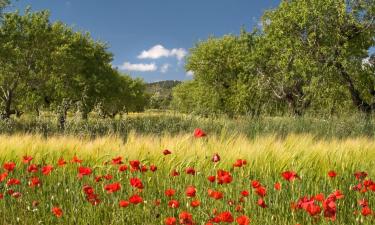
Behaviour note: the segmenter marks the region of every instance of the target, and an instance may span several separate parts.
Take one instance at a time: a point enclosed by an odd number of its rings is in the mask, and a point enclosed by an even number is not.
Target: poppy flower
[[[121,184],[117,182],[116,183],[108,184],[105,186],[105,191],[106,189],[107,193],[113,193],[119,191],[121,188]]]
[[[122,158],[123,157],[119,156],[112,159],[112,164],[117,165],[123,164],[122,159]]]
[[[315,194],[314,198],[316,201],[323,202],[325,198],[323,193],[320,193],[316,195]]]
[[[165,224],[166,225],[176,225],[177,223],[177,222],[176,218],[172,217],[169,217],[164,220]]]
[[[42,174],[47,175],[48,175],[52,172],[53,168],[53,166],[49,165],[45,165],[47,166],[42,167]]]
[[[176,191],[173,189],[168,189],[165,191],[165,195],[169,197],[174,196]]]
[[[197,127],[194,131],[194,137],[199,138],[205,137],[206,135],[206,134],[202,129],[198,128]]]
[[[4,163],[3,168],[9,172],[11,172],[15,169],[16,165],[14,162],[6,162],[8,163]]]
[[[130,202],[125,200],[120,200],[119,202],[119,206],[123,208],[129,206]]]
[[[364,207],[363,207],[361,211],[361,214],[364,216],[368,216],[374,213],[372,211],[368,206]]]
[[[7,172],[3,172],[5,173],[0,174],[0,182],[1,182],[5,180],[7,178],[8,174]]]
[[[59,165],[61,167],[66,165],[66,161],[62,158],[61,157],[58,161],[57,165],[58,163],[58,167]]]
[[[241,194],[244,198],[245,197],[249,196],[249,192],[247,190],[243,190],[242,192],[241,190]]]
[[[163,155],[168,155],[172,153],[170,150],[166,149],[164,150],[163,151]]]
[[[368,201],[365,199],[361,199],[363,200],[359,200],[358,203],[361,207],[367,207],[368,205]]]
[[[38,172],[38,166],[34,164],[32,164],[28,166],[27,171],[30,173],[34,173]]]
[[[52,209],[52,213],[57,217],[59,218],[62,217],[63,213],[62,209],[58,207],[53,207]]]
[[[157,169],[158,168],[154,165],[151,165],[150,167],[150,171],[155,172]]]
[[[194,208],[199,206],[200,205],[200,201],[198,200],[193,200],[190,204],[190,206]]]
[[[105,178],[103,179],[110,180],[114,177],[110,174],[107,174],[103,176]]]
[[[208,192],[209,197],[213,198],[217,200],[223,198],[223,193],[218,191],[216,191],[209,189]]]
[[[134,195],[133,195],[129,198],[129,202],[133,204],[137,204],[142,203],[143,200],[142,197],[136,194]]]
[[[263,208],[266,208],[267,206],[264,200],[262,199],[264,198],[259,198],[257,202],[258,205]]]
[[[233,167],[241,167],[247,164],[247,161],[245,161],[247,160],[237,159],[235,163],[234,162]]]
[[[84,161],[80,159],[75,155],[72,160],[71,162],[74,163],[78,163],[79,164],[83,162]]]
[[[180,204],[179,203],[177,200],[171,200],[168,202],[168,206],[171,208],[178,208]]]
[[[306,210],[309,214],[311,217],[312,215],[312,217],[317,215],[321,213],[321,209],[320,206],[313,204],[308,204],[306,208]]]
[[[298,178],[299,180],[299,177],[296,172],[290,171],[286,171],[282,173],[282,177],[286,180],[289,181],[293,181],[293,180]]]
[[[281,184],[278,182],[277,181],[274,185],[274,189],[278,191],[281,190]]]
[[[266,192],[267,192],[266,188],[262,186],[259,186],[255,191],[257,195],[261,197],[265,197],[266,196]]]
[[[233,179],[230,173],[231,172],[229,172],[222,170],[218,170],[217,172],[217,176],[218,184],[227,184],[231,183]]]
[[[154,201],[154,205],[157,206],[159,206],[161,204],[161,200],[159,199],[158,199]]]
[[[254,180],[251,182],[251,186],[254,188],[257,188],[261,186],[261,184],[258,180]]]
[[[31,187],[40,186],[41,184],[41,182],[39,178],[37,177],[32,177],[29,181],[29,186]]]
[[[17,185],[21,184],[20,180],[15,178],[10,178],[7,182],[7,184],[8,186]]]
[[[355,172],[354,175],[357,180],[361,180],[367,177],[368,173],[363,171],[359,172],[361,171],[357,172]]]
[[[196,188],[193,186],[189,186],[187,187],[185,192],[187,197],[195,197],[196,193]]]
[[[330,178],[334,178],[338,175],[337,174],[335,171],[330,171],[329,170],[328,175]]]
[[[78,177],[81,178],[84,176],[86,176],[91,175],[92,171],[91,168],[87,167],[83,167],[81,165],[78,169]]]
[[[240,225],[248,225],[250,224],[250,220],[249,217],[248,217],[244,215],[237,217],[236,220],[237,224]]]
[[[221,222],[231,223],[235,220],[234,219],[232,215],[229,211],[224,211],[226,212],[223,212],[217,215],[217,217],[220,221]]]
[[[140,161],[138,160],[133,160],[129,162],[132,168],[132,169],[136,170],[140,170]]]
[[[189,224],[190,225],[194,223],[192,219],[192,214],[191,214],[187,212],[184,211],[180,213],[179,216],[179,220],[180,224],[187,224],[187,225]]]
[[[22,158],[22,162],[26,164],[30,163],[30,161],[34,158],[30,156],[23,156]]]
[[[210,176],[207,178],[211,183],[215,182],[216,178],[215,176]]]
[[[221,159],[218,153],[215,153],[212,157],[212,162],[214,162],[215,163],[220,161]]]
[[[90,195],[94,194],[94,190],[91,186],[87,185],[84,185],[83,188],[83,190],[86,195]]]
[[[195,169],[190,167],[191,168],[188,168],[185,170],[186,174],[195,175],[196,172]]]
[[[171,173],[172,178],[173,177],[181,175],[178,173],[180,172],[178,172],[174,169]]]
[[[128,166],[126,165],[123,165],[119,166],[119,171],[122,172],[126,171],[128,168]]]
[[[236,212],[243,212],[243,206],[241,205],[237,205],[235,209]]]
[[[139,189],[143,189],[144,187],[141,180],[138,178],[131,178],[130,181],[131,186]]]

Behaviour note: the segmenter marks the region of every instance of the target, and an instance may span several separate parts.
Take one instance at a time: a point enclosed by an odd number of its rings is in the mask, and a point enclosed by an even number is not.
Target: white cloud
[[[187,55],[187,51],[185,49],[181,48],[168,49],[163,46],[159,44],[154,46],[148,50],[146,50],[142,51],[140,55],[138,55],[138,58],[141,59],[156,59],[164,57],[175,57],[180,61]]]
[[[129,62],[124,62],[119,68],[120,70],[131,71],[148,72],[156,71],[158,68],[155,63],[147,64],[132,64]]]
[[[163,73],[167,73],[171,65],[169,64],[163,64],[160,69],[160,72]]]
[[[194,72],[192,71],[187,71],[186,75],[189,76],[194,76]]]

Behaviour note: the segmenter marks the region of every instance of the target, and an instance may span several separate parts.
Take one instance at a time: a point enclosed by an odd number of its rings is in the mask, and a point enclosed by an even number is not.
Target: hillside
[[[181,81],[173,80],[165,80],[167,81],[162,81],[154,82],[146,84],[146,92],[151,96],[149,108],[154,109],[167,109],[169,106],[172,99],[172,89],[176,86],[181,83]]]

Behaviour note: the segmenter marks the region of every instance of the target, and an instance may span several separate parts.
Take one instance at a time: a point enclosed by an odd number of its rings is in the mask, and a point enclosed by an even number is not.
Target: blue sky
[[[108,43],[111,51],[114,55],[114,65],[133,76],[141,77],[148,82],[163,80],[180,80],[191,79],[191,75],[184,70],[184,57],[187,53],[189,48],[193,47],[196,42],[206,39],[210,36],[220,36],[230,33],[238,33],[242,26],[249,30],[256,26],[261,16],[266,9],[277,7],[281,0],[104,0],[19,0],[13,2],[13,8],[22,10],[29,5],[35,10],[47,9],[51,11],[52,22],[58,20],[75,27],[76,30],[89,31],[95,39],[104,41]]]

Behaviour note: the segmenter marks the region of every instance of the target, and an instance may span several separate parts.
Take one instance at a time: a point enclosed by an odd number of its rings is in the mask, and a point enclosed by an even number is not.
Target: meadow
[[[233,120],[198,118],[194,117],[168,116],[169,122],[157,115],[133,115],[125,120],[132,121],[133,130],[121,120],[105,125],[103,120],[98,127],[90,126],[92,133],[77,132],[68,125],[65,134],[46,126],[45,132],[10,129],[0,136],[0,187],[2,191],[0,202],[0,216],[2,224],[231,224],[374,224],[375,218],[372,209],[375,203],[375,184],[371,179],[375,174],[375,141],[372,135],[371,123],[363,123],[359,120],[349,119],[344,122],[313,121],[307,118],[296,120],[285,118],[262,119],[250,124]],[[199,124],[204,128],[201,132],[193,133]],[[123,124],[122,132],[112,124]],[[259,128],[246,131],[250,126]],[[165,121],[162,125],[157,121]]]

